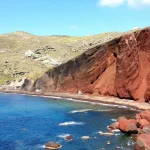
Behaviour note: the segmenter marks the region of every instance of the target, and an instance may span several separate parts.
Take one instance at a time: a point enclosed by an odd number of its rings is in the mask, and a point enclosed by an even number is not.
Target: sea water
[[[0,150],[44,150],[44,145],[49,141],[58,142],[62,144],[61,150],[99,150],[103,148],[106,150],[114,150],[118,149],[129,150],[134,150],[134,143],[128,135],[123,134],[120,132],[115,133],[113,136],[101,135],[100,136],[99,131],[107,132],[107,126],[116,121],[117,117],[122,116],[126,116],[130,118],[135,115],[136,111],[125,108],[114,107],[110,106],[100,105],[94,105],[85,103],[81,103],[73,101],[69,101],[64,99],[47,98],[22,95],[12,94],[0,94]],[[70,133],[73,137],[73,141],[65,141],[64,136]],[[91,138],[87,140],[81,139],[82,136],[88,136]],[[110,144],[106,143],[110,140]]]

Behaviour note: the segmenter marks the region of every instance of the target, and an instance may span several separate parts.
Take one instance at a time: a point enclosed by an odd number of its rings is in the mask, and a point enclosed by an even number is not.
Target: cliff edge
[[[132,32],[124,35],[118,38],[116,38],[104,44],[99,45],[86,51],[79,56],[46,72],[44,75],[37,79],[33,85],[33,91],[39,89],[43,92],[50,92],[73,93],[78,93],[78,91],[82,91],[82,93],[97,95],[106,95],[115,96],[120,98],[124,98],[137,100],[142,101],[150,101],[150,27],[144,29]]]

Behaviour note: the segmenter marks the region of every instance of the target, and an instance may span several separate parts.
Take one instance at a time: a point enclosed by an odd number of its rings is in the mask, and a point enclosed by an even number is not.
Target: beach
[[[22,94],[35,96],[46,97],[52,97],[57,99],[60,98],[64,98],[68,100],[74,100],[80,102],[84,102],[91,103],[96,105],[101,104],[105,104],[109,105],[109,104],[113,106],[114,105],[115,107],[115,105],[123,107],[127,107],[139,110],[150,110],[150,104],[145,102],[137,102],[133,100],[125,99],[121,99],[111,96],[97,96],[81,94],[81,95],[76,94],[62,93],[46,93],[38,92],[20,91],[22,90],[14,91],[8,91],[0,90],[1,93],[7,93]]]

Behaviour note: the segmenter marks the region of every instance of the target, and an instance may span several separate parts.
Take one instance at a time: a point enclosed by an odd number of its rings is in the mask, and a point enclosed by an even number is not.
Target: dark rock
[[[28,91],[32,90],[32,81],[28,79],[25,79],[24,82],[21,87],[22,90]]]
[[[8,79],[8,81],[6,81],[6,84],[9,85],[11,83]]]
[[[5,61],[5,63],[9,63],[9,61]]]
[[[137,140],[138,135],[136,134],[131,134],[131,139],[136,142]]]
[[[14,73],[13,76],[17,76],[24,75],[29,72],[16,72],[18,73]]]

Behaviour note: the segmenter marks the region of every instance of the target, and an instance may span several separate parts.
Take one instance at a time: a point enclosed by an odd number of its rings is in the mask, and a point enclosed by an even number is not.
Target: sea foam
[[[112,122],[117,122],[117,119],[111,119]]]
[[[84,123],[82,122],[77,122],[72,121],[68,122],[60,123],[59,126],[65,126],[78,125],[84,125]]]
[[[93,109],[83,109],[81,110],[74,110],[68,113],[80,113],[90,111]]]
[[[62,134],[57,136],[60,138],[64,138],[63,139],[68,136],[70,135],[68,134]]]

